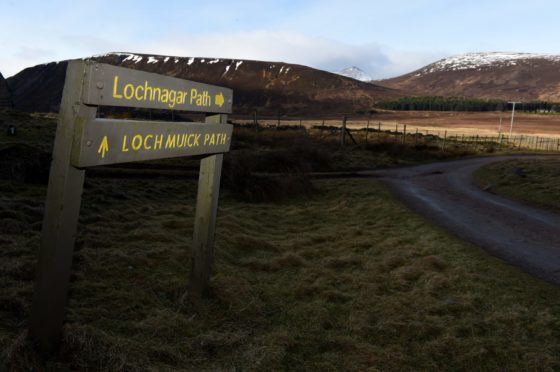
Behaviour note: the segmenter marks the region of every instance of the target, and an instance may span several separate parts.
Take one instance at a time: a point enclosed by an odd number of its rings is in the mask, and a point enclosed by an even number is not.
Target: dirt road
[[[483,248],[492,254],[524,269],[534,275],[560,285],[560,215],[526,206],[481,190],[471,183],[472,172],[481,166],[492,162],[516,158],[512,157],[477,158],[376,172],[417,212],[461,237]]]

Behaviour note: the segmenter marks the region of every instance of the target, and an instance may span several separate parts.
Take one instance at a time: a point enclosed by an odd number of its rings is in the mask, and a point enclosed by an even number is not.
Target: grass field
[[[338,369],[363,370],[371,366],[380,370],[457,369],[554,369],[560,367],[560,296],[559,289],[533,278],[428,224],[398,202],[381,184],[367,180],[318,181],[314,196],[276,203],[245,203],[225,192],[220,206],[217,237],[217,258],[210,299],[194,299],[185,292],[190,264],[189,247],[193,220],[194,182],[166,180],[124,180],[94,179],[87,182],[81,216],[68,311],[61,351],[44,365],[24,341],[45,188],[1,182],[2,232],[0,335],[1,358],[11,369],[50,369],[131,370],[158,369],[210,370],[221,369],[261,370]]]
[[[187,292],[196,182],[180,173],[193,167],[189,161],[162,161],[87,175],[76,245],[67,317],[60,350],[48,360],[42,360],[25,340],[46,189],[45,179],[36,175],[45,165],[34,160],[48,150],[54,127],[51,118],[17,117],[23,130],[17,140],[0,136],[0,149],[12,159],[1,158],[0,209],[0,370],[365,370],[551,370],[560,368],[560,289],[536,279],[429,224],[400,203],[382,184],[370,179],[311,180],[308,171],[399,165],[460,156],[463,150],[407,146],[391,142],[341,150],[336,143],[292,133],[261,133],[257,140],[247,129],[236,130],[234,149],[227,157],[217,224],[215,268],[209,298],[196,298]],[[178,169],[178,174],[147,177],[143,171]],[[257,173],[276,172],[280,177],[257,177]],[[17,153],[24,159],[13,166]]]
[[[486,166],[475,172],[474,177],[476,183],[481,187],[495,193],[503,195],[507,197],[539,207],[556,211],[560,211],[560,159],[556,158],[550,158],[548,159],[535,159],[513,160],[495,163]]]

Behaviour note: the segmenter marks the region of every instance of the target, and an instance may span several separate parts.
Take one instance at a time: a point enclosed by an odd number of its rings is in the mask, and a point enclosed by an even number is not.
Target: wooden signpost
[[[41,237],[39,259],[28,336],[46,354],[58,346],[64,319],[74,246],[86,167],[135,161],[185,156],[201,156],[193,245],[193,259],[189,285],[192,291],[201,294],[207,290],[212,265],[214,235],[223,153],[229,152],[233,127],[227,123],[227,113],[231,113],[233,92],[228,89],[155,74],[87,61],[71,61],[68,65],[55,140]],[[207,112],[205,123],[186,123],[101,119],[96,118],[97,106],[112,106]]]

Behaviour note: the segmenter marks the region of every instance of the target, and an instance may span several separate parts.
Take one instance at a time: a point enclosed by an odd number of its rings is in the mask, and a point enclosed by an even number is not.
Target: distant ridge
[[[368,82],[374,80],[369,75],[359,68],[355,66],[352,66],[335,73],[340,75],[355,79],[356,80],[362,81],[364,82]]]
[[[350,114],[369,110],[379,101],[398,97],[402,95],[392,89],[362,82],[346,77],[300,65],[278,62],[270,62],[234,59],[182,57],[126,53],[109,53],[88,58],[104,63],[232,88],[234,92],[234,113],[241,114],[252,113],[255,109],[264,114],[312,115],[342,113]],[[61,96],[67,61],[61,61],[27,68],[8,80],[12,89],[15,108],[27,111],[57,111]]]
[[[390,79],[374,81],[375,83],[391,88],[401,90],[411,95],[425,95],[458,96],[482,98],[498,98],[512,100],[535,100],[560,101],[560,55],[525,53],[495,52],[493,53],[470,53],[443,59],[410,73]]]

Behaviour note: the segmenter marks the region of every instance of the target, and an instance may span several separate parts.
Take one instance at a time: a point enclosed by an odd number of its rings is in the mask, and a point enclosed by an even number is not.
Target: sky
[[[0,0],[0,72],[7,78],[28,67],[43,63],[112,52],[129,52],[181,56],[268,60],[302,64],[329,71],[337,71],[355,65],[376,79],[387,78],[410,72],[439,59],[463,53],[500,51],[560,54],[560,21],[560,1],[542,0],[523,1],[435,0],[323,0],[243,1],[207,0],[203,1],[175,0],[144,1],[114,0],[69,1],[55,0]]]

